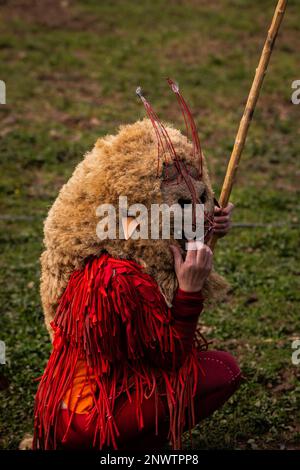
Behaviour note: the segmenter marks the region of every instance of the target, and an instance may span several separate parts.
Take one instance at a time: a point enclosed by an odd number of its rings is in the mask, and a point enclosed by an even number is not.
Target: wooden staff
[[[267,38],[265,42],[256,72],[241,121],[239,127],[230,159],[228,165],[226,174],[221,192],[219,203],[222,208],[227,207],[234,182],[242,152],[244,147],[248,131],[258,99],[259,95],[266,72],[276,39],[287,5],[287,0],[279,0],[273,17],[272,23],[268,32]],[[211,250],[213,250],[217,242],[218,236],[214,233],[210,243]]]

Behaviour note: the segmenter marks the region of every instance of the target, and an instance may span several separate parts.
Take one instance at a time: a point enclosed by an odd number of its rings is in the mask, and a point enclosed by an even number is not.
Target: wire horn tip
[[[143,92],[141,86],[138,86],[136,89],[136,94],[141,98],[143,96]]]
[[[167,81],[171,88],[174,93],[179,93],[179,86],[178,82],[175,81],[170,78],[167,78]]]

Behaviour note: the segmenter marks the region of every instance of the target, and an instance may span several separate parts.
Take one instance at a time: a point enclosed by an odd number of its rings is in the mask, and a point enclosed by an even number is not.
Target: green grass
[[[1,77],[7,84],[7,106],[0,106],[0,143],[1,163],[0,186],[0,241],[1,245],[0,266],[1,292],[0,338],[7,346],[7,364],[0,366],[0,383],[7,379],[10,385],[0,392],[0,448],[16,449],[25,432],[31,432],[33,401],[37,384],[33,379],[41,375],[50,351],[49,339],[44,327],[39,294],[39,257],[42,250],[42,223],[61,186],[71,174],[76,164],[99,136],[115,131],[119,124],[136,120],[145,114],[135,95],[136,85],[142,85],[162,118],[183,126],[175,102],[163,79],[169,75],[179,80],[185,95],[195,112],[215,189],[218,194],[237,127],[275,4],[274,0],[259,0],[187,1],[75,1],[62,8],[57,1],[47,2],[47,8],[37,8],[28,0],[29,8],[13,7],[2,1],[0,8],[0,43]],[[251,226],[237,226],[218,246],[215,264],[231,283],[231,293],[225,303],[203,313],[202,320],[208,339],[214,340],[215,348],[226,349],[236,355],[246,378],[241,388],[221,410],[194,430],[195,446],[201,448],[275,449],[300,447],[299,384],[300,368],[291,364],[291,341],[300,335],[299,300],[299,174],[299,107],[291,104],[291,82],[298,78],[299,9],[296,0],[291,0],[271,62],[251,128],[232,199],[236,206],[234,222]]]

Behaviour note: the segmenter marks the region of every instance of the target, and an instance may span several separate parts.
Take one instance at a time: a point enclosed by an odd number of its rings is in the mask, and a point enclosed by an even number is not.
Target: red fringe
[[[98,258],[89,259],[84,268],[73,273],[60,300],[56,315],[51,325],[54,331],[53,350],[39,385],[36,397],[34,416],[35,424],[33,449],[56,449],[58,444],[56,436],[57,419],[63,398],[72,385],[78,359],[84,360],[87,368],[86,382],[92,383],[90,375],[95,376],[96,385],[90,386],[93,391],[94,408],[90,418],[97,420],[93,446],[100,449],[107,445],[117,449],[117,438],[119,434],[114,417],[115,403],[120,394],[126,393],[130,402],[133,389],[137,396],[136,416],[140,430],[143,426],[142,401],[154,393],[156,406],[156,433],[158,433],[157,402],[159,393],[166,395],[170,417],[169,437],[174,449],[181,449],[181,435],[186,424],[186,410],[189,417],[188,423],[190,430],[195,424],[193,401],[198,381],[199,367],[196,351],[200,347],[195,337],[195,346],[180,368],[176,370],[175,341],[181,341],[172,325],[171,311],[167,306],[153,278],[144,272],[139,265],[131,261],[113,259],[106,254]],[[147,360],[147,353],[149,349],[159,350],[162,359],[166,353],[171,353],[174,360],[172,370],[165,370],[151,366]],[[158,377],[163,382],[163,392],[158,392]],[[71,424],[75,409],[70,414],[69,427]]]

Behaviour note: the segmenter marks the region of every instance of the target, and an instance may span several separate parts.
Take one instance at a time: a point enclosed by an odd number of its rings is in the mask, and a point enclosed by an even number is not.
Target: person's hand
[[[231,221],[232,213],[234,206],[231,202],[224,208],[220,208],[216,206],[215,205],[214,212],[214,224],[213,231],[218,237],[222,237],[226,235],[229,231],[231,227],[232,223]]]
[[[212,269],[213,254],[210,248],[206,245],[201,244],[201,246],[197,249],[188,249],[185,260],[183,260],[180,248],[176,246],[172,245],[170,247],[174,257],[174,263],[175,271],[180,289],[187,292],[196,292],[202,289],[205,281]],[[196,242],[188,242],[189,244]]]

